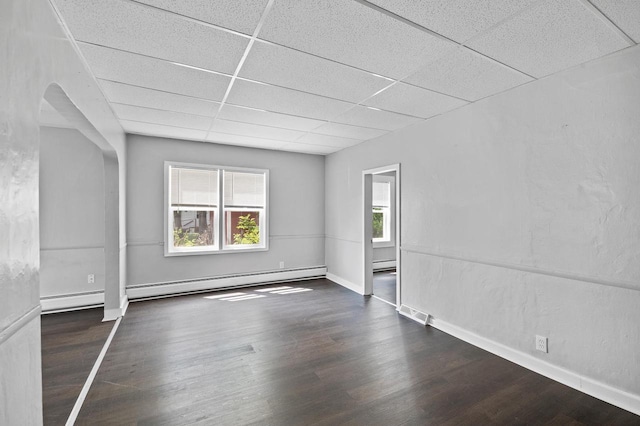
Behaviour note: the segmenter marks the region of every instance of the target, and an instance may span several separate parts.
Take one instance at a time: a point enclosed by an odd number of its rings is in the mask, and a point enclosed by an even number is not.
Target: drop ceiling
[[[637,44],[640,40],[640,1],[632,0],[352,0],[108,0],[52,0],[125,131],[129,133],[325,155],[402,128],[546,76]]]

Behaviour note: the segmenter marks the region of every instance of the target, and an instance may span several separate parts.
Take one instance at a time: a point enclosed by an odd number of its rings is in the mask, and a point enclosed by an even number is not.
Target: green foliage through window
[[[238,225],[237,223],[236,229],[240,233],[234,233],[233,238],[233,245],[242,244],[260,244],[260,234],[258,225],[253,217],[252,218],[250,213],[244,216],[239,216]]]
[[[373,208],[373,238],[384,238],[384,215],[381,209]]]

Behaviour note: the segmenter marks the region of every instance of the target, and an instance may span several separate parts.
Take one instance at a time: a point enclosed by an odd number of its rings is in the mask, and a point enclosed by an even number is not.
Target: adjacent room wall
[[[76,130],[50,127],[42,127],[40,133],[40,175],[39,179],[40,219],[40,298],[46,298],[104,291],[105,266],[104,243],[105,236],[104,185],[104,169],[102,153],[98,147]],[[95,281],[92,285],[86,281],[89,274],[95,274]]]
[[[401,162],[402,198],[402,302],[467,331],[553,365],[634,395],[636,405],[640,394],[640,118],[640,47],[635,47],[478,102],[326,157],[326,260],[329,272],[362,289],[361,204],[361,170]],[[549,337],[549,354],[534,351],[534,335]]]
[[[247,148],[234,146],[132,135],[127,139],[128,171],[128,285],[149,284],[279,270],[279,262],[284,260],[286,269],[324,266],[324,157],[312,155]],[[268,251],[247,253],[233,253],[164,257],[164,161],[269,169],[269,228],[270,238]]]

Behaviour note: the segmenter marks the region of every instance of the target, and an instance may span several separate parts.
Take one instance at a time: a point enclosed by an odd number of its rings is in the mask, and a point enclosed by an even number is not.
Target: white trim
[[[344,287],[361,295],[364,295],[364,292],[361,286],[347,280],[334,274],[326,272],[326,278]]]
[[[41,311],[41,307],[39,305],[32,308],[20,317],[15,320],[11,323],[7,325],[4,329],[0,330],[0,346],[12,336],[23,328],[28,324],[35,318],[38,317]]]
[[[69,311],[99,306],[104,305],[104,292],[102,291],[93,293],[75,294],[69,294],[49,297],[41,298],[40,303],[42,307],[42,313],[45,314]]]
[[[375,271],[389,269],[396,268],[396,260],[386,260],[382,261],[374,261],[373,264],[373,270]]]
[[[128,299],[126,294],[121,297],[120,304],[119,308],[107,309],[104,310],[104,315],[103,322],[113,321],[123,317],[128,307],[129,303]]]
[[[308,268],[271,271],[252,274],[234,275],[207,278],[196,280],[144,284],[127,287],[126,292],[129,300],[144,298],[163,296],[183,293],[187,293],[250,286],[278,282],[318,278],[322,278],[326,276],[326,267],[323,266]]]
[[[122,318],[120,316],[116,321],[100,353],[80,393],[65,425],[68,426],[73,426],[81,409],[85,399],[95,378],[108,349],[119,326]]]
[[[552,364],[528,354],[509,347],[439,319],[430,317],[427,324],[457,338],[494,354],[551,379],[599,399],[636,414],[640,415],[640,396],[615,388],[603,383]]]

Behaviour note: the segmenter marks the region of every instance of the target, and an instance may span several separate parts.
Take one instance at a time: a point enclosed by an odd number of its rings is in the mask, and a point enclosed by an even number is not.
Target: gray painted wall
[[[326,259],[328,271],[362,288],[361,207],[361,170],[401,162],[402,200],[402,302],[461,328],[565,369],[640,396],[640,195],[640,142],[640,47],[636,47],[520,87],[326,157]],[[534,351],[535,334],[549,337],[549,354]]]
[[[285,261],[285,269],[317,266],[324,265],[324,157],[311,155],[239,147],[209,143],[191,142],[134,135],[130,135],[127,142],[128,168],[128,284],[133,285],[212,277],[230,274],[279,270],[279,261]],[[264,252],[219,254],[165,257],[163,252],[164,236],[164,161],[269,169],[269,229],[270,235],[269,250]]]
[[[58,128],[42,127],[40,133],[40,176],[39,180],[40,220],[40,297],[47,297],[65,295],[104,290],[105,263],[104,248],[105,227],[104,196],[104,170],[102,154],[98,147],[76,130]],[[87,284],[87,274],[95,274],[95,283]]]

